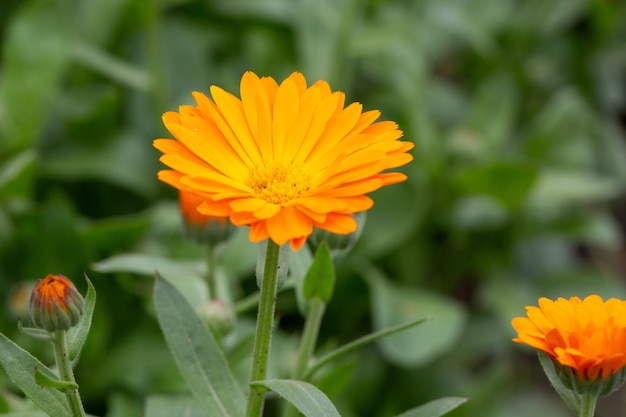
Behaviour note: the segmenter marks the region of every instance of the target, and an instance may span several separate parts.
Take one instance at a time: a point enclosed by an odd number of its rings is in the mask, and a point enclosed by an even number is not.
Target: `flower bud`
[[[307,241],[312,252],[315,253],[322,241],[326,241],[332,257],[335,260],[344,256],[352,249],[359,240],[366,218],[366,212],[361,212],[353,214],[353,216],[358,225],[357,231],[347,234],[335,234],[322,229],[316,228]]]
[[[227,240],[234,232],[235,228],[230,222],[227,217],[215,217],[203,215],[197,211],[197,207],[202,204],[204,200],[201,196],[185,191],[179,191],[179,205],[187,234],[193,239],[200,243],[216,244]]]
[[[50,332],[66,330],[77,324],[83,313],[85,308],[85,301],[72,282],[67,278],[61,275],[50,275],[38,281],[37,285],[33,288],[30,298],[30,315],[35,326],[46,330]]]
[[[219,299],[212,299],[200,306],[198,314],[209,327],[214,334],[222,336],[227,334],[234,328],[236,321],[236,316],[232,308]]]

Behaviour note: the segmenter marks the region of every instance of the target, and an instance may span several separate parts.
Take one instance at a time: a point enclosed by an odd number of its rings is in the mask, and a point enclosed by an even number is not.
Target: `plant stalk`
[[[300,343],[296,365],[292,377],[297,380],[304,380],[304,376],[308,370],[308,366],[315,349],[322,319],[325,311],[326,303],[317,296],[309,301],[308,309],[303,332]],[[295,407],[290,404],[285,404],[283,411],[283,417],[296,417],[298,413]]]
[[[61,330],[53,333],[52,341],[55,358],[59,373],[60,378],[62,381],[69,382],[76,384],[68,349],[66,334],[66,330]],[[65,391],[66,397],[73,417],[84,417],[86,416],[78,389],[77,388]]]
[[[266,379],[272,335],[277,289],[277,277],[280,247],[270,239],[268,239],[263,275],[260,291],[260,296],[253,352],[253,360],[251,377],[250,381],[261,381]],[[264,387],[256,386],[251,386],[246,409],[246,417],[261,417],[263,409],[264,397],[266,390]]]
[[[595,408],[597,399],[597,395],[585,394],[582,397],[582,402],[579,417],[593,417],[595,413]]]

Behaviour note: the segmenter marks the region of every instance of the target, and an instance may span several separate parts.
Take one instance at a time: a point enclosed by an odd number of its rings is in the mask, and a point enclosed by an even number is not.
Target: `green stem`
[[[271,342],[277,291],[277,276],[280,247],[268,238],[263,275],[260,292],[260,297],[253,352],[253,360],[251,377],[250,381],[261,381],[266,379]],[[264,397],[266,390],[264,387],[256,386],[251,386],[247,404],[246,417],[260,417],[262,414]]]
[[[207,277],[207,284],[209,292],[209,298],[214,299],[218,298],[217,291],[216,272],[217,264],[217,260],[215,248],[213,244],[209,243],[207,253],[207,270],[208,268]]]
[[[57,366],[59,371],[60,380],[67,382],[76,383],[69,354],[65,330],[61,330],[53,333],[52,343]],[[70,389],[65,392],[72,415],[72,417],[86,417],[78,389]]]
[[[320,327],[326,305],[320,298],[315,297],[309,301],[307,315],[298,353],[297,361],[294,372],[292,376],[295,380],[303,379],[316,345]],[[283,417],[295,417],[299,415],[295,407],[290,404],[285,404],[283,411]]]
[[[304,329],[302,337],[294,374],[294,379],[301,379],[307,369],[311,357],[314,351],[317,341],[322,318],[325,310],[325,303],[317,297],[310,300]]]
[[[597,395],[587,394],[583,394],[582,397],[582,402],[579,417],[593,417],[595,413],[595,408],[597,399]]]

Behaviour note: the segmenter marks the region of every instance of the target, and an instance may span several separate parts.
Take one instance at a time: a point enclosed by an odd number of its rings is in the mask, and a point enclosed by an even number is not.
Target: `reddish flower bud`
[[[61,275],[50,275],[38,281],[37,285],[33,288],[30,298],[30,312],[32,320],[35,326],[39,327],[51,332],[62,330],[66,330],[77,324],[84,311],[85,305],[85,301],[72,282],[67,278]]]

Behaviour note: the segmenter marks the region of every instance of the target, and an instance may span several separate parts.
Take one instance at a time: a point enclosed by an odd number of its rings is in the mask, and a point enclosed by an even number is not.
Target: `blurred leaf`
[[[150,75],[147,71],[106,52],[94,45],[79,41],[75,41],[72,46],[72,56],[76,61],[105,76],[129,88],[144,91],[149,90],[151,83]]]
[[[385,338],[378,341],[378,345],[386,358],[397,365],[404,366],[412,366],[423,365],[444,354],[453,347],[463,331],[466,314],[462,307],[451,299],[437,294],[415,289],[401,288],[393,284],[372,265],[368,265],[365,261],[358,270],[369,284],[371,293],[373,322],[375,330],[381,330],[401,323],[405,323],[418,317],[432,317],[432,320],[419,326]]]
[[[85,278],[87,282],[88,288],[87,294],[85,298],[85,309],[77,325],[69,329],[67,333],[67,338],[70,360],[73,361],[79,357],[90,330],[91,324],[96,302],[96,293],[95,288],[85,273]]]
[[[68,22],[55,2],[34,0],[22,3],[18,12],[11,20],[6,32],[6,39],[3,46],[2,75],[0,81],[0,152],[28,147],[35,141],[43,127],[46,116],[54,104],[54,98],[68,61],[69,41]]]
[[[584,204],[589,204],[604,201],[617,196],[621,190],[621,186],[613,179],[609,177],[602,177],[588,172],[574,171],[545,170],[540,173],[536,185],[530,194],[528,204],[533,209],[539,212],[549,213],[549,209],[559,209]]]
[[[370,257],[378,257],[389,253],[403,244],[405,240],[410,238],[418,226],[423,210],[428,205],[428,198],[412,189],[410,184],[402,183],[381,189],[372,194],[375,203],[373,208],[368,211],[368,219],[360,239],[353,251],[360,251]]]
[[[114,417],[137,416],[143,416],[142,412],[143,408],[143,400],[135,397],[134,395],[127,393],[113,392],[115,393],[109,393],[107,400],[107,412],[104,417]]]
[[[155,396],[149,396],[146,402],[145,417],[172,417],[176,416],[187,417],[207,417],[207,415],[197,404],[194,398],[190,397],[177,397]]]
[[[33,190],[34,182],[36,177],[37,163],[37,157],[31,148],[16,155],[0,166],[0,201],[10,198],[29,198]]]
[[[56,375],[38,360],[6,337],[4,334],[0,333],[0,350],[2,353],[0,360],[2,367],[12,381],[38,406],[52,417],[66,417],[71,414],[67,404],[66,396],[55,389],[41,387],[35,380],[35,370],[38,370],[51,379],[57,378]]]
[[[104,141],[96,145],[82,146],[77,146],[50,153],[42,162],[42,169],[45,174],[56,179],[71,180],[78,180],[93,179],[111,183],[143,196],[149,196],[156,192],[157,178],[146,174],[153,171],[153,163],[150,145],[142,137],[130,132],[124,132],[112,140]]]
[[[317,249],[314,260],[307,273],[304,280],[303,291],[304,297],[308,300],[315,298],[321,299],[324,303],[328,303],[332,297],[335,281],[335,275],[333,261],[328,246],[325,241]]]
[[[29,260],[23,264],[23,269],[20,273],[24,276],[41,277],[55,271],[61,271],[66,275],[71,277],[75,274],[82,273],[87,263],[87,249],[83,243],[78,230],[82,219],[79,218],[67,194],[62,190],[54,189],[44,201],[39,203],[37,208],[39,212],[34,215],[28,228],[21,228],[21,238],[24,242],[23,253],[18,254]]]
[[[155,304],[158,320],[168,345],[181,373],[187,382],[198,403],[207,415],[232,416],[243,416],[245,409],[245,398],[231,372],[220,348],[205,324],[201,320],[176,288],[163,279],[157,276],[155,287]]]
[[[508,208],[514,208],[520,205],[524,200],[534,185],[537,175],[536,170],[530,166],[525,164],[511,163],[503,161],[480,166],[463,170],[458,173],[455,178],[455,182],[462,191],[469,194],[483,194],[492,197]]]
[[[350,29],[355,13],[353,5],[357,3],[351,0],[304,0],[296,3],[300,7],[293,14],[296,36],[297,50],[300,56],[301,64],[306,71],[307,76],[314,80],[321,79],[331,82],[337,77],[337,73],[340,69],[340,57],[345,48],[345,35]]]
[[[464,403],[468,401],[468,398],[456,397],[447,397],[428,402],[428,403],[400,414],[395,417],[440,417],[455,409]]]
[[[78,3],[76,11],[79,18],[77,23],[80,25],[80,32],[82,36],[99,45],[104,44],[113,36],[115,35],[119,20],[123,15],[124,9],[128,7],[129,0],[92,0]]]
[[[253,381],[251,385],[259,385],[267,388],[275,392],[295,406],[305,417],[341,417],[335,407],[322,391],[307,382],[292,380],[265,380],[263,381]]]
[[[484,80],[473,99],[471,110],[466,123],[468,128],[478,135],[491,156],[497,156],[502,152],[513,134],[513,129],[517,114],[519,98],[516,90],[516,86],[508,76],[497,74]]]
[[[199,306],[208,300],[208,291],[205,278],[207,266],[205,262],[192,260],[171,260],[162,256],[134,253],[127,253],[114,256],[91,265],[93,270],[104,273],[114,273],[125,272],[153,276],[156,272],[174,285],[185,297],[192,306]]]

